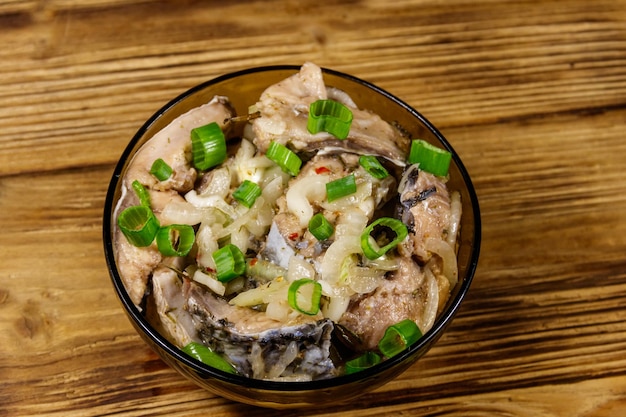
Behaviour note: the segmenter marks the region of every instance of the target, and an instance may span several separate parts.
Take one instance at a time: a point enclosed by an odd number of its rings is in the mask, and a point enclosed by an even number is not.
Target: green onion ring
[[[330,182],[326,183],[327,201],[331,202],[340,198],[356,193],[357,189],[354,173]]]
[[[387,217],[381,217],[370,224],[364,231],[361,236],[360,243],[364,254],[368,259],[373,260],[382,256],[401,242],[407,237],[408,233],[407,227],[398,219]],[[395,238],[388,243],[381,247],[371,235],[374,229],[379,226],[386,227],[395,233]]]
[[[183,352],[197,360],[222,371],[233,374],[237,374],[236,369],[227,361],[223,357],[209,349],[208,347],[197,342],[191,342],[182,348]]]
[[[346,139],[349,133],[353,117],[352,111],[347,107],[341,103],[333,100],[317,100],[310,105],[309,114],[307,122],[307,128],[310,133],[315,134],[322,131],[329,133],[341,140]]]
[[[217,277],[218,281],[225,283],[230,281],[239,276],[244,274],[246,267],[246,263],[244,255],[236,245],[229,244],[214,252],[212,256],[216,266]]]
[[[288,302],[291,308],[305,315],[314,315],[319,313],[322,290],[321,284],[314,280],[306,278],[302,278],[291,283],[288,290]],[[310,297],[303,301],[301,288],[312,286]],[[301,304],[302,303],[310,304],[308,307]]]
[[[382,179],[386,178],[389,174],[376,157],[372,155],[361,155],[359,158],[359,164],[365,169],[368,174],[377,179]]]
[[[153,163],[150,170],[150,174],[152,175],[160,181],[165,181],[170,178],[173,172],[172,168],[161,158],[157,158]]]
[[[345,371],[346,375],[358,372],[371,367],[381,362],[381,357],[374,352],[369,351],[354,359],[347,361],[345,367]]]
[[[143,205],[138,206],[132,206],[127,208],[120,213],[117,220],[118,226],[124,235],[131,244],[137,247],[147,247],[152,243],[159,229],[160,225],[158,220],[150,208]]]
[[[311,219],[308,226],[309,230],[314,237],[319,241],[323,241],[329,238],[334,233],[334,229],[330,222],[326,219],[322,213],[316,213]]]
[[[273,140],[270,144],[265,156],[280,166],[283,171],[293,176],[297,176],[300,171],[302,160],[292,151],[285,146]]]
[[[174,224],[160,228],[156,235],[157,246],[160,252],[165,256],[173,256],[182,257],[187,255],[193,246],[195,239],[195,234],[192,226],[181,224]]]
[[[423,140],[419,139],[417,140],[412,140],[408,161],[411,164],[419,164],[419,169],[433,174],[437,176],[446,176],[448,173],[451,160],[451,153],[443,149],[437,147]]]
[[[244,180],[239,186],[233,193],[233,198],[238,201],[247,208],[251,208],[257,198],[261,195],[262,191],[261,187],[257,184],[249,180]]]
[[[227,154],[227,150],[225,137],[220,127],[215,121],[211,123],[191,130],[192,156],[194,165],[197,169],[202,171],[207,170],[220,164],[226,159]]]
[[[422,337],[422,333],[416,323],[410,319],[406,319],[402,321],[390,326],[386,329],[385,334],[379,342],[378,347],[381,353],[388,358],[395,356]]]
[[[140,205],[150,208],[150,196],[148,191],[138,180],[134,180],[131,185],[133,189],[137,195],[139,199]]]

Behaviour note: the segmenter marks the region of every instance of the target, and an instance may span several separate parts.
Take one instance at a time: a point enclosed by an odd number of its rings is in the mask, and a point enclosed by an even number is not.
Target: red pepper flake
[[[299,236],[300,235],[296,232],[289,234],[288,237],[289,239],[293,241],[297,240]]]
[[[206,272],[210,273],[214,273],[217,272],[213,269],[209,267],[207,267],[205,268]]]
[[[249,263],[250,266],[254,266],[258,261],[258,258],[252,258]]]
[[[324,166],[322,166],[315,169],[316,174],[324,174],[332,172],[330,170],[330,169]]]

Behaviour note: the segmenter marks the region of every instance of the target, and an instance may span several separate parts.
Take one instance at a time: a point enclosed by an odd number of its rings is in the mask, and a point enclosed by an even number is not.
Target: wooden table
[[[0,416],[139,416],[265,416],[269,411],[221,399],[196,387],[166,366],[136,335],[113,292],[103,256],[101,223],[104,196],[113,167],[132,135],[151,114],[170,99],[194,85],[224,73],[253,66],[312,62],[369,80],[412,104],[442,131],[462,157],[474,181],[481,202],[483,229],[482,255],[469,297],[447,333],[423,359],[394,381],[352,403],[310,410],[272,412],[274,416],[458,415],[463,416],[619,416],[626,407],[626,1],[375,0],[346,2],[292,1],[201,2],[197,1],[63,0],[36,1],[0,0],[0,399]]]

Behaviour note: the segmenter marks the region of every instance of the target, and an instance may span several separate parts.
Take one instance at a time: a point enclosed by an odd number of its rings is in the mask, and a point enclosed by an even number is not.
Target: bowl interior
[[[453,158],[450,169],[449,189],[460,191],[463,211],[460,230],[458,258],[459,282],[452,292],[444,311],[437,319],[432,329],[406,351],[371,368],[360,373],[319,381],[292,383],[255,380],[218,371],[188,357],[158,333],[135,306],[126,292],[116,266],[112,240],[114,224],[113,209],[121,193],[121,181],[135,152],[149,139],[178,116],[209,101],[216,95],[227,96],[239,114],[247,114],[249,108],[267,87],[297,72],[300,66],[276,66],[250,69],[222,76],[192,88],[164,106],[142,126],[124,151],[114,172],[106,198],[103,231],[105,253],[112,281],[129,318],[141,336],[168,364],[193,381],[219,395],[250,404],[274,407],[289,407],[318,404],[322,399],[329,402],[347,400],[379,386],[401,373],[429,349],[452,319],[469,287],[477,264],[480,244],[480,221],[478,201],[469,176],[458,156],[444,137],[422,115],[400,100],[380,88],[357,78],[331,70],[323,70],[326,84],[343,90],[349,94],[360,108],[372,110],[389,122],[398,124],[414,138],[421,138],[452,152]]]

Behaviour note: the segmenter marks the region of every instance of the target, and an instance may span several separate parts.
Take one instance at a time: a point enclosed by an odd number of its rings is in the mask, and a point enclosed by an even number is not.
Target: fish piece
[[[199,340],[191,314],[186,309],[186,300],[183,295],[183,282],[181,278],[175,270],[179,270],[183,265],[182,258],[168,258],[172,260],[170,265],[159,265],[153,272],[151,281],[152,287],[151,295],[154,303],[154,314],[158,315],[158,319],[152,319],[150,323],[158,323],[160,328],[159,331],[171,342],[182,348],[190,342],[198,342]]]
[[[192,129],[214,122],[218,123],[224,130],[226,126],[224,121],[233,116],[234,112],[226,97],[215,96],[211,101],[199,107],[193,109],[178,117],[147,141],[136,154],[131,163],[125,176],[125,183],[130,184],[135,180],[152,189],[159,190],[175,190],[182,193],[192,190],[197,174],[196,169],[192,166],[190,133]],[[154,161],[159,158],[163,159],[173,170],[172,176],[164,181],[160,181],[150,174],[150,169]]]
[[[266,259],[279,266],[285,269],[288,269],[289,259],[296,254],[295,249],[289,244],[290,240],[285,234],[284,230],[293,230],[296,226],[300,231],[300,229],[295,218],[291,219],[294,221],[289,221],[290,217],[285,215],[275,217],[261,251],[262,258]],[[296,225],[294,227],[287,226],[288,224]],[[283,231],[281,234],[281,228]],[[291,232],[285,232],[288,234]]]
[[[449,193],[447,189],[445,177],[439,177],[420,169],[415,165],[411,165],[404,174],[399,189],[400,196],[399,215],[402,220],[409,228],[409,238],[399,248],[402,255],[407,256],[415,255],[421,262],[425,263],[432,257],[432,253],[427,249],[427,243],[430,238],[447,241],[447,235],[451,228],[451,202]]]
[[[120,230],[116,228],[114,235],[116,250],[116,262],[122,281],[131,300],[138,308],[141,304],[147,288],[148,279],[152,272],[162,260],[162,256],[155,244],[145,247],[137,247],[128,242]]]
[[[200,340],[216,352],[225,354],[240,373],[246,376],[261,379],[273,379],[288,378],[292,380],[304,380],[326,378],[335,376],[337,371],[330,357],[331,334],[333,329],[333,321],[300,315],[286,323],[280,322],[270,318],[261,311],[230,305],[226,299],[217,296],[192,282],[185,284],[185,296],[187,300],[187,308],[193,318]]]
[[[421,170],[415,165],[411,165],[405,172],[399,185],[400,203],[398,207],[400,219],[408,226],[409,232],[408,238],[398,246],[399,258],[399,268],[391,273],[376,290],[368,294],[353,297],[347,310],[338,322],[361,338],[365,346],[374,349],[384,334],[387,327],[407,318],[414,320],[424,333],[433,325],[436,315],[443,307],[449,293],[453,279],[446,277],[444,266],[456,271],[456,265],[447,265],[442,262],[441,252],[447,252],[454,257],[454,250],[440,250],[447,245],[447,234],[451,227],[451,215],[450,196],[446,187],[446,179]]]
[[[298,73],[267,88],[262,94],[255,106],[262,116],[253,120],[253,130],[256,137],[254,143],[262,152],[266,151],[272,141],[277,141],[296,151],[312,151],[333,148],[381,156],[400,164],[404,163],[409,140],[395,128],[376,114],[358,108],[346,93],[325,86],[321,69],[313,63],[305,63]],[[329,92],[331,98],[342,102],[353,112],[353,120],[348,138],[340,141],[330,134],[323,132],[312,134],[307,131],[309,107],[315,101],[329,98]]]
[[[132,183],[137,180],[149,189],[152,210],[160,221],[160,213],[169,201],[185,201],[179,193],[192,189],[197,175],[196,170],[191,165],[191,144],[190,133],[191,129],[213,122],[224,126],[225,120],[233,115],[233,110],[225,97],[216,96],[209,102],[178,117],[147,141],[136,154],[125,173],[121,189],[121,196],[114,213],[115,218],[127,207],[140,203],[132,187]],[[114,245],[116,246],[117,264],[122,280],[134,304],[139,306],[146,291],[149,277],[163,258],[154,243],[147,247],[136,247],[128,242],[121,231],[116,226],[114,236]],[[174,170],[171,179],[161,182],[149,173],[152,163],[160,157]]]
[[[347,310],[342,316],[338,323],[346,328],[359,337],[365,348],[372,350],[376,349],[378,343],[383,336],[387,327],[408,318],[420,323],[426,303],[427,293],[424,287],[425,275],[421,268],[410,259],[402,257],[399,261],[399,268],[381,283],[373,292],[352,298]]]
[[[146,247],[136,247],[129,242],[117,226],[114,233],[114,243],[116,247],[116,261],[122,280],[129,295],[136,306],[140,305],[147,288],[149,278],[156,267],[162,262],[163,258],[155,242]],[[166,205],[172,202],[184,202],[184,198],[174,191],[149,191],[152,210],[159,221],[162,221],[161,213]],[[127,207],[140,204],[138,198],[134,192],[123,188],[123,193],[115,212],[115,218]]]

